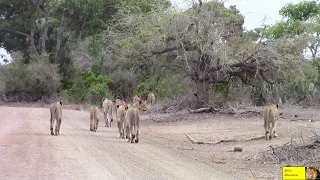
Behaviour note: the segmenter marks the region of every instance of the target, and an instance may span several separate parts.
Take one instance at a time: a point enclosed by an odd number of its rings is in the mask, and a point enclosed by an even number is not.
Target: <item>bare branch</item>
[[[1,28],[0,26],[0,32],[1,30],[4,31],[11,32],[17,34],[25,36],[29,38],[31,38],[31,36],[29,34],[25,33],[19,31],[6,28]]]

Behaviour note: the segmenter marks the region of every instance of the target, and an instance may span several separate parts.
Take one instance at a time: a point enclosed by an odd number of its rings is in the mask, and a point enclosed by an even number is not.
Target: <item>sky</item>
[[[10,63],[11,59],[11,56],[7,53],[5,49],[0,47],[0,65],[6,64],[3,62],[3,60],[1,56],[2,55],[6,56],[4,57],[9,60]]]
[[[255,29],[253,28],[260,27],[263,23],[264,18],[265,20],[264,24],[269,24],[267,25],[273,24],[277,21],[279,21],[283,18],[279,15],[279,10],[288,3],[291,3],[296,4],[302,1],[300,0],[226,0],[225,2],[225,6],[228,7],[231,5],[235,5],[242,15],[246,16],[245,17],[244,27],[248,30]],[[182,10],[184,10],[191,6],[191,5],[192,0],[171,0],[171,1],[175,7],[177,7]],[[206,2],[206,0],[201,1]],[[194,1],[198,2],[198,0]]]
[[[280,21],[282,17],[279,15],[279,11],[282,7],[288,3],[292,3],[296,4],[302,1],[300,0],[225,0],[225,6],[228,7],[231,5],[235,5],[242,15],[246,16],[245,17],[244,27],[248,30],[255,29],[253,28],[259,27],[263,24],[271,25],[275,23],[276,21]],[[181,10],[185,10],[192,5],[192,0],[171,0],[172,4],[177,8]],[[4,49],[0,47],[0,54],[6,55],[8,59],[11,59]],[[0,64],[3,64],[1,57],[0,58]],[[206,2],[206,0],[201,1]],[[193,0],[197,2],[197,0]]]

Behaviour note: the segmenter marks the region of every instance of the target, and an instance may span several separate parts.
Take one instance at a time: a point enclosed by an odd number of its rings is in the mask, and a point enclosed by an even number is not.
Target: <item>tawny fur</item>
[[[116,99],[115,103],[116,107],[118,105],[125,105],[126,104],[125,101],[118,99]]]
[[[55,135],[56,136],[60,135],[60,129],[62,118],[62,102],[52,102],[52,103],[50,107],[50,127],[51,135]],[[53,125],[55,121],[55,133],[53,130]]]
[[[264,107],[263,116],[264,116],[264,120],[265,134],[266,140],[270,139],[277,137],[276,130],[277,121],[279,118],[278,107],[279,106],[275,104],[271,104]]]
[[[129,107],[126,113],[125,123],[125,127],[126,137],[127,141],[133,143],[133,142],[138,143],[139,141],[139,127],[140,117],[140,113],[138,109],[134,107]]]
[[[139,100],[139,101],[132,104],[131,107],[135,107],[136,108],[141,112],[147,112],[148,110],[147,106],[147,102],[145,101]]]
[[[113,107],[113,102],[110,100],[106,98],[103,98],[102,108],[104,112],[104,116],[105,122],[104,126],[111,127],[111,123],[113,120],[113,111],[112,113]]]
[[[98,130],[99,120],[100,122],[101,117],[103,117],[103,112],[100,112],[103,110],[101,109],[96,106],[92,106],[90,110],[90,131],[92,131],[97,132]]]
[[[140,100],[140,96],[136,95],[133,97],[133,103],[139,102]]]
[[[155,94],[152,92],[151,91],[148,95],[147,99],[147,103],[151,105],[153,105],[155,102]]]
[[[127,105],[117,105],[117,124],[119,132],[119,138],[125,139],[123,138],[125,138],[124,131],[124,127],[125,129],[124,125],[126,116],[126,114],[128,107]]]
[[[127,140],[129,142],[134,143],[132,142],[138,143],[139,141],[139,133],[140,111],[147,111],[147,108],[145,102],[140,100],[140,101],[133,104],[132,106],[128,107],[128,110],[126,111],[125,124],[124,122],[125,130],[125,137]]]

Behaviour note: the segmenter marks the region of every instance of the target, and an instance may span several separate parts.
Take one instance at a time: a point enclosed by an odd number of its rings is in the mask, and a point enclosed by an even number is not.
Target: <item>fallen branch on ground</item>
[[[291,121],[308,121],[313,122],[318,121],[318,120],[307,118],[301,118],[297,119],[291,119]]]
[[[212,107],[205,108],[201,108],[193,110],[187,107],[187,110],[191,113],[197,113],[208,112],[206,113],[212,112],[213,113],[218,111],[220,110],[217,110]]]
[[[229,142],[233,142],[246,141],[250,141],[264,139],[265,137],[266,136],[261,136],[248,138],[244,139],[224,139],[217,141],[213,142],[209,141],[208,142],[197,140],[193,138],[187,134],[185,134],[188,139],[194,144],[217,144]]]
[[[262,111],[250,110],[251,109],[247,110],[233,110],[234,112],[234,114],[250,114],[248,113],[255,114],[262,114]]]
[[[262,114],[262,111],[248,110],[237,110],[233,108],[228,108],[230,109],[224,110],[216,109],[212,107],[201,108],[197,109],[194,110],[187,107],[187,110],[191,113],[218,113],[216,112],[223,114]]]

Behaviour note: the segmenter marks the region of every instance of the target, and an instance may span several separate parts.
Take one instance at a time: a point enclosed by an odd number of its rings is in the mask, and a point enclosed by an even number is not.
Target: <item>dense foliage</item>
[[[13,63],[0,67],[1,79],[1,91],[13,100],[37,100],[46,96],[51,97],[57,93],[66,95],[71,102],[78,103],[84,101],[90,104],[98,104],[103,96],[110,98],[120,98],[130,101],[135,92],[145,99],[150,91],[154,91],[158,99],[164,99],[192,93],[195,107],[208,106],[211,101],[248,99],[255,104],[275,102],[280,98],[285,101],[298,102],[302,100],[312,101],[318,91],[320,83],[319,58],[319,21],[320,6],[317,1],[303,1],[297,4],[288,4],[280,10],[283,20],[271,26],[261,27],[248,31],[243,30],[244,17],[235,6],[225,7],[222,1],[199,2],[184,12],[174,11],[169,0],[113,0],[109,1],[99,0],[42,0],[38,1],[2,0],[0,4],[0,42],[13,56]],[[307,59],[304,54],[306,49],[311,52],[311,58]]]
[[[65,91],[65,92],[68,96],[70,101],[74,103],[78,103],[82,101],[85,101],[93,105],[99,105],[102,97],[105,97],[109,99],[113,99],[112,93],[110,92],[109,87],[109,82],[104,77],[100,75],[96,76],[92,71],[90,68],[78,72],[71,88]]]

